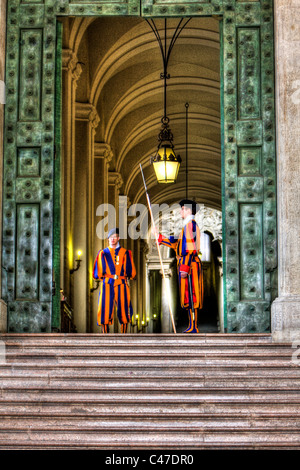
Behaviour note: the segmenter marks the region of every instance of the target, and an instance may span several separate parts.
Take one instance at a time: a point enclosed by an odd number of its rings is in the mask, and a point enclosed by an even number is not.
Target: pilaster
[[[62,49],[62,80],[63,94],[62,92],[63,103],[62,107],[69,112],[62,112],[62,157],[62,194],[61,217],[63,223],[61,227],[62,232],[61,241],[61,255],[63,258],[61,261],[61,266],[63,270],[61,274],[61,285],[65,294],[69,299],[70,293],[70,280],[69,271],[73,268],[74,254],[73,247],[75,184],[75,148],[76,144],[75,135],[75,108],[77,83],[82,71],[81,65],[78,62],[76,54],[71,49]]]
[[[108,175],[110,163],[113,157],[113,153],[110,145],[103,143],[95,142],[94,147],[94,176],[95,178],[94,183],[95,205],[95,209],[101,204],[108,204]]]
[[[75,166],[74,222],[73,241],[73,245],[75,253],[79,249],[83,251],[81,267],[78,272],[73,273],[74,311],[74,317],[78,332],[89,332],[93,328],[92,305],[90,290],[93,286],[92,273],[94,257],[94,240],[95,216],[93,196],[94,194],[94,142],[95,130],[100,121],[96,109],[90,103],[76,103],[76,143]]]
[[[108,203],[108,176],[109,166],[113,156],[113,152],[108,144],[95,142],[94,145],[94,190],[93,194],[94,200],[94,214],[91,215],[98,221],[97,211],[100,206]],[[92,295],[92,313],[91,330],[95,332],[99,332],[99,327],[97,327],[98,294],[100,290],[95,290]],[[98,252],[107,246],[107,241],[97,234],[97,231],[94,227],[93,237],[94,241],[93,254],[93,260],[95,259]],[[103,216],[103,212],[101,209],[99,215]]]
[[[121,174],[118,172],[109,172],[108,175],[108,202],[114,206],[115,210],[115,214],[116,216],[115,221],[109,221],[109,229],[114,227],[118,225],[119,221],[119,198],[120,190],[123,184],[123,180]]]
[[[173,275],[172,268],[172,264],[174,260],[172,258],[172,261],[164,266],[164,273],[160,270],[162,280],[162,284],[161,293],[162,291],[161,300],[161,327],[162,333],[173,333],[173,329],[171,317],[171,312],[176,325],[175,318],[175,314],[174,310],[176,295],[173,288],[172,275]]]
[[[279,276],[278,281],[279,295],[272,305],[272,336],[274,341],[292,341],[300,338],[300,248],[299,225],[300,190],[300,172],[299,159],[300,137],[299,131],[300,113],[300,28],[300,6],[299,1],[291,0],[275,0],[275,43],[277,98],[276,102],[277,112],[277,159],[278,171],[277,175],[278,193],[278,224],[279,236],[278,240],[279,258]]]

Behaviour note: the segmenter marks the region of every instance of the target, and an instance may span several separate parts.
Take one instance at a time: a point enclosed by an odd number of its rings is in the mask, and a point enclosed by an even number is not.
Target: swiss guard
[[[109,231],[108,236],[109,247],[99,251],[94,263],[93,274],[93,278],[100,281],[100,289],[98,303],[97,324],[102,326],[103,333],[109,333],[109,325],[113,325],[113,316],[115,303],[117,308],[117,314],[121,327],[121,333],[126,333],[133,314],[130,296],[129,279],[134,279],[136,275],[136,270],[131,251],[120,246],[119,239],[119,229],[115,228]]]
[[[177,240],[173,237],[167,238],[161,234],[157,234],[158,243],[165,245],[174,249],[176,253],[179,282],[180,296],[181,306],[188,311],[189,326],[183,333],[199,333],[197,324],[198,314],[198,310],[202,309],[203,305],[203,277],[202,266],[200,256],[200,231],[195,219],[195,215],[197,211],[197,203],[191,200],[185,199],[179,202],[181,209],[181,216],[184,222],[184,226]]]

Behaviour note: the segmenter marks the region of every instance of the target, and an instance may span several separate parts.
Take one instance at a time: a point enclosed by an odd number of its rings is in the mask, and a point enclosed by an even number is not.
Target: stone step
[[[219,364],[217,368],[219,372],[213,373],[216,368],[214,364],[202,364],[200,368],[176,364],[159,366],[156,368],[150,365],[137,365],[133,367],[126,365],[120,365],[113,364],[105,365],[91,364],[87,367],[83,362],[75,364],[62,364],[58,363],[52,364],[47,364],[47,368],[44,363],[38,364],[13,364],[0,367],[0,377],[19,376],[36,376],[59,377],[71,377],[81,375],[97,378],[125,378],[153,377],[153,374],[160,379],[177,377],[190,378],[202,378],[211,374],[217,377],[249,377],[253,376],[262,377],[299,377],[299,366],[292,364],[281,366],[273,363],[269,364],[261,363],[257,365],[241,364]]]
[[[269,403],[273,402],[288,403],[300,403],[300,396],[299,391],[292,388],[278,389],[270,389],[261,387],[239,390],[236,388],[231,388],[222,389],[214,387],[206,388],[201,387],[195,388],[184,387],[170,388],[165,387],[162,391],[155,388],[146,387],[137,389],[133,387],[131,390],[109,389],[109,393],[105,390],[94,389],[86,390],[82,389],[76,390],[65,387],[60,389],[40,388],[10,388],[1,390],[0,403],[18,402],[47,402],[64,401],[67,395],[68,400],[80,402],[82,401],[91,402],[95,401],[103,403],[145,403],[149,402],[160,403],[163,407],[171,403],[176,403],[180,402],[188,404],[191,402],[196,403],[209,402],[218,400],[223,403],[228,402],[242,401],[247,403],[264,402]]]
[[[83,363],[87,366],[99,365],[101,367],[114,365],[116,367],[159,367],[172,367],[170,366],[183,367],[213,365],[217,367],[228,364],[234,366],[260,366],[263,364],[267,367],[272,365],[279,367],[297,367],[300,363],[300,359],[295,359],[291,349],[284,354],[257,354],[245,353],[241,354],[223,353],[207,353],[202,354],[197,352],[193,353],[174,353],[158,354],[154,353],[132,354],[112,354],[108,352],[101,354],[95,354],[71,353],[67,354],[43,353],[29,353],[17,354],[6,352],[5,359],[6,364],[13,366],[18,365],[26,365],[45,364],[54,366],[56,364],[78,366]]]
[[[267,433],[264,429],[258,430],[250,429],[224,431],[223,429],[177,432],[166,430],[145,431],[144,433],[136,432],[120,432],[114,431],[96,432],[75,430],[61,431],[57,430],[42,432],[40,430],[23,432],[13,431],[9,433],[0,433],[0,448],[10,449],[41,449],[119,449],[133,449],[137,450],[154,449],[172,449],[176,450],[185,449],[189,450],[204,449],[257,449],[278,449],[282,448],[286,450],[299,448],[299,433],[295,430],[290,431],[274,430]]]
[[[86,417],[90,416],[113,417],[125,419],[136,416],[154,419],[158,417],[187,418],[191,419],[205,417],[237,417],[241,416],[255,419],[262,417],[296,417],[300,416],[300,404],[292,402],[272,402],[268,403],[258,400],[254,403],[248,400],[232,401],[221,401],[217,399],[204,402],[176,402],[170,401],[167,406],[162,405],[159,401],[128,403],[122,401],[119,403],[110,403],[98,401],[74,401],[71,403],[66,400],[49,402],[41,401],[8,402],[6,401],[0,402],[0,417],[10,418],[14,418],[18,416],[55,416],[58,418],[66,416],[81,416]]]
[[[254,366],[259,367],[263,365],[266,367],[297,367],[300,363],[300,358],[295,357],[293,350],[291,349],[284,353],[270,354],[263,352],[259,353],[243,352],[239,354],[235,352],[218,352],[202,353],[198,351],[193,353],[187,352],[179,352],[143,353],[136,351],[134,354],[102,352],[104,353],[86,353],[80,352],[58,353],[38,352],[13,353],[6,351],[4,360],[1,365],[8,365],[12,367],[36,365],[46,364],[50,367],[54,367],[55,365],[79,367],[83,363],[90,367],[96,366],[103,367],[110,367],[112,366],[125,368],[146,367],[156,366],[157,368],[177,366],[175,367],[193,366],[197,365],[200,367],[207,365],[223,366],[230,365],[238,367],[243,366]]]
[[[223,349],[229,348],[246,349],[264,349],[268,350],[285,349],[291,347],[291,343],[280,343],[278,344],[273,342],[256,340],[248,341],[247,339],[236,341],[232,340],[222,341],[203,341],[196,339],[187,341],[183,340],[152,340],[145,341],[142,336],[139,341],[132,341],[129,337],[127,341],[120,341],[108,339],[111,335],[100,335],[99,339],[84,341],[80,341],[75,338],[74,341],[70,339],[60,341],[54,341],[46,339],[44,341],[22,340],[15,341],[0,336],[0,338],[8,347],[17,349],[18,348],[39,348],[44,349],[57,347],[63,350],[80,348],[84,347],[93,350],[96,348],[106,348],[115,349],[119,348],[123,350],[138,348],[153,349],[167,348],[168,349],[175,348],[192,349],[199,348],[205,350],[210,348]],[[128,335],[119,335],[123,337]]]
[[[239,335],[239,339],[234,336],[229,340],[225,335],[222,340],[216,335],[211,336],[208,341],[205,334],[203,338],[199,335],[180,335],[184,338],[179,339],[173,335],[100,335],[96,336],[76,335],[61,335],[52,337],[47,334],[45,338],[41,335],[24,336],[19,334],[14,337],[2,335],[2,340],[5,344],[6,357],[11,360],[15,358],[19,360],[21,356],[27,358],[36,356],[40,358],[42,353],[44,357],[68,356],[73,357],[85,357],[89,356],[98,357],[105,355],[111,357],[142,357],[146,356],[159,357],[173,357],[182,356],[186,357],[217,356],[223,357],[227,355],[231,357],[249,356],[260,357],[291,357],[295,350],[290,344],[276,344],[269,341],[269,337],[264,336],[254,339],[245,335]]]
[[[158,367],[159,368],[179,367],[183,369],[193,367],[193,368],[200,367],[207,365],[218,368],[223,366],[234,367],[242,366],[247,367],[257,367],[262,366],[267,367],[271,366],[276,367],[290,367],[295,368],[298,366],[293,363],[292,357],[259,357],[245,356],[233,358],[228,356],[220,357],[213,357],[207,356],[201,357],[170,357],[166,356],[152,357],[112,357],[102,356],[98,357],[90,356],[87,357],[81,356],[74,357],[70,356],[66,357],[62,356],[24,356],[12,358],[8,357],[7,361],[11,366],[18,365],[19,367],[33,365],[43,365],[48,367],[56,365],[77,367],[84,363],[86,367],[104,367],[141,369]]]
[[[127,367],[129,366],[118,367],[113,364],[103,367],[97,364],[90,365],[88,369],[83,361],[82,363],[73,365],[50,364],[46,367],[42,364],[22,364],[18,363],[10,364],[5,364],[0,367],[0,376],[2,379],[11,378],[42,377],[47,377],[49,380],[54,379],[66,378],[66,380],[75,378],[82,379],[114,380],[141,379],[156,379],[161,380],[162,378],[168,380],[176,379],[189,380],[194,380],[213,377],[217,379],[223,379],[236,378],[240,379],[247,378],[261,379],[262,378],[271,379],[275,377],[279,379],[284,378],[296,379],[300,377],[300,370],[299,366],[293,363],[288,367],[282,367],[263,363],[258,366],[253,367],[235,364],[231,365],[226,364],[216,368],[211,365],[204,364],[200,367],[193,368],[181,367],[177,365],[165,367],[148,367],[144,366],[138,367]]]
[[[24,344],[29,343],[39,343],[44,344],[49,343],[62,345],[67,344],[76,345],[82,343],[86,345],[97,344],[111,344],[115,343],[119,345],[135,344],[139,343],[148,344],[180,344],[184,345],[188,344],[211,343],[211,344],[230,343],[234,344],[245,343],[250,344],[255,343],[259,344],[263,343],[268,344],[272,344],[272,337],[270,333],[262,334],[230,334],[228,333],[224,334],[220,333],[212,334],[207,333],[194,335],[190,334],[127,334],[123,335],[110,333],[105,335],[101,334],[62,333],[38,333],[30,334],[20,333],[13,334],[7,333],[5,334],[0,334],[0,340],[7,341],[14,343]]]
[[[16,334],[0,335],[5,344],[5,361],[0,366],[0,449],[174,449],[294,449],[299,448],[300,413],[300,369],[291,344],[273,344],[269,334],[255,335],[146,335]]]
[[[243,377],[216,377],[213,375],[194,378],[177,377],[175,380],[173,377],[164,377],[163,382],[161,377],[138,377],[134,378],[124,377],[101,377],[94,378],[73,376],[71,377],[52,377],[47,376],[39,377],[24,376],[18,377],[6,377],[1,379],[1,390],[14,389],[22,389],[26,387],[27,390],[45,388],[51,389],[56,388],[65,389],[99,389],[100,383],[102,389],[108,390],[118,388],[119,390],[148,388],[162,390],[167,389],[186,388],[230,388],[234,387],[240,389],[258,388],[271,389],[300,389],[300,377],[271,377],[267,378],[263,376]]]
[[[67,344],[63,345],[57,345],[49,344],[39,345],[32,343],[22,344],[24,345],[5,343],[7,357],[37,355],[43,354],[46,355],[67,355],[74,356],[78,355],[87,356],[97,356],[101,355],[116,356],[137,356],[150,355],[157,356],[162,355],[175,356],[179,355],[192,356],[211,355],[209,356],[220,355],[230,355],[234,357],[242,355],[265,356],[274,356],[274,352],[278,356],[291,356],[295,350],[291,345],[281,346],[277,346],[274,344],[266,345],[256,344],[246,345],[242,344],[236,345],[232,344],[212,345],[195,344],[186,346],[180,345],[159,345],[155,344],[147,345],[140,344],[136,345],[122,344],[122,346],[111,344],[104,345],[100,344],[91,346],[82,344],[76,346]]]
[[[122,418],[91,416],[61,416],[59,420],[54,416],[38,416],[30,417],[26,416],[16,416],[9,419],[2,418],[0,435],[5,432],[23,431],[29,428],[31,432],[40,430],[45,431],[71,431],[78,430],[82,431],[103,432],[107,431],[112,432],[126,431],[135,432],[155,431],[160,432],[170,429],[177,432],[196,431],[201,431],[204,427],[208,430],[215,431],[223,430],[234,432],[250,431],[250,429],[268,432],[274,429],[290,430],[299,429],[300,423],[300,416],[295,417],[286,415],[282,416],[268,416],[252,418],[251,416],[197,416],[189,418],[183,416],[174,418],[170,416],[152,417],[137,417],[127,416]]]

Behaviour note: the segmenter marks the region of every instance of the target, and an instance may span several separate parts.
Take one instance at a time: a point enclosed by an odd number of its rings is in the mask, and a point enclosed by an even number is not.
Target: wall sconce
[[[99,280],[94,280],[96,283],[96,287],[91,288],[90,291],[91,293],[98,289],[99,287],[100,280],[98,279]]]
[[[147,317],[145,322],[145,320],[142,320],[141,325],[141,330],[140,328],[139,333],[140,331],[144,331],[147,327],[149,323],[149,317]]]
[[[82,251],[80,250],[78,250],[77,253],[77,259],[75,260],[76,264],[76,267],[70,270],[70,274],[72,274],[76,271],[79,270],[82,259],[81,261],[80,256],[82,255]]]
[[[134,327],[138,326],[139,315],[137,313],[135,316],[135,323],[132,322],[132,327]]]

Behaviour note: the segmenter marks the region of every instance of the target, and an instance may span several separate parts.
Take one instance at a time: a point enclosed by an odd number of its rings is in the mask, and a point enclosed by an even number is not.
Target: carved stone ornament
[[[73,78],[74,82],[77,82],[82,72],[82,68],[79,62],[76,54],[70,49],[63,49],[62,52],[62,69],[71,73]]]
[[[205,232],[209,232],[213,235],[213,239],[221,241],[222,239],[222,214],[219,210],[207,207],[202,204],[199,210],[195,215],[195,219],[199,227],[201,233]],[[163,213],[161,220],[162,220],[162,228],[161,230],[162,234],[167,236],[170,235],[178,237],[183,227],[183,221],[180,215],[180,208]]]
[[[118,191],[122,186],[123,184],[123,180],[121,174],[117,172],[109,172],[109,185],[115,185],[115,187]]]
[[[107,165],[108,168],[109,166],[109,165],[113,158],[113,152],[109,144],[103,143],[95,142],[94,147],[94,157],[97,158],[104,158],[105,162]]]
[[[94,106],[89,103],[80,103],[76,102],[76,119],[78,120],[85,121],[89,121],[94,130],[95,129],[96,129],[100,121],[100,118]]]

